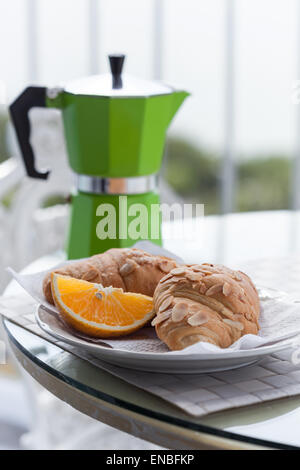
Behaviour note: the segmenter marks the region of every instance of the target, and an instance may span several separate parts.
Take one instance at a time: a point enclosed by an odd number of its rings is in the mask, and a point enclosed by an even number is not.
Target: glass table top
[[[271,448],[295,448],[300,449],[300,397],[284,399],[253,406],[239,408],[209,415],[204,417],[198,418],[188,415],[165,401],[126,382],[69,353],[5,320],[4,325],[10,341],[18,350],[40,368],[46,371],[62,381],[91,396],[125,409],[171,424],[188,429],[204,433]]]

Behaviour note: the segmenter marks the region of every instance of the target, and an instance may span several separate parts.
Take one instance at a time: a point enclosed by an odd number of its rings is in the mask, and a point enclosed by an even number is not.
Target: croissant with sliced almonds
[[[147,295],[152,297],[155,289],[160,279],[172,269],[178,266],[175,260],[167,257],[150,254],[142,250],[134,248],[117,248],[108,250],[104,253],[96,255],[84,260],[75,261],[52,271],[58,274],[64,275],[100,284],[104,287],[112,286],[116,288],[121,288],[126,292],[133,292]],[[54,304],[51,288],[51,271],[45,277],[43,283],[43,292],[46,299],[49,303]]]
[[[240,271],[234,271],[224,266],[204,263],[200,265],[194,265],[180,266],[172,270],[158,282],[154,295],[154,307],[157,315],[152,322],[158,336],[171,350],[180,350],[201,341],[210,343],[223,348],[227,348],[245,334],[257,334],[259,330],[260,305],[257,290],[248,276]]]

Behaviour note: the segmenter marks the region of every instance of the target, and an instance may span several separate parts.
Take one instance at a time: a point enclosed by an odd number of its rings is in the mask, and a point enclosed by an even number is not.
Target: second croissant
[[[259,330],[258,322],[260,311],[259,297],[255,287],[247,275],[239,271],[231,270],[223,265],[206,264],[183,266],[174,269],[159,282],[154,295],[154,304],[156,315],[151,324],[155,326],[158,337],[172,350],[181,350],[200,341],[207,342],[223,348],[227,348],[245,334],[257,334]]]

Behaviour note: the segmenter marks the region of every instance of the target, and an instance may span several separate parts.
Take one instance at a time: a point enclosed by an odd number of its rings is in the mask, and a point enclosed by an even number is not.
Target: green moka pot
[[[34,156],[30,141],[30,124],[28,113],[32,107],[46,107],[60,109],[62,113],[69,163],[76,176],[76,184],[72,197],[71,217],[67,245],[68,258],[79,258],[102,252],[113,247],[125,247],[130,246],[140,239],[148,239],[161,244],[159,205],[159,196],[157,190],[157,175],[160,170],[165,141],[166,131],[173,117],[188,94],[161,83],[138,79],[122,74],[124,55],[111,55],[109,58],[111,73],[76,80],[57,88],[29,87],[10,105],[10,111],[27,173],[32,178],[47,179],[49,171],[41,172],[36,169]]]

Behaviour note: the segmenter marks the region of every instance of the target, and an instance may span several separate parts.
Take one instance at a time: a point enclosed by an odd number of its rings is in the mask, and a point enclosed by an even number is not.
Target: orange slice
[[[104,288],[102,285],[81,280],[70,277],[52,273],[51,278],[51,285],[53,297],[57,308],[65,321],[75,329],[88,335],[101,338],[126,335],[139,329],[147,323],[153,318],[154,314],[152,298],[145,295],[133,293],[128,293],[119,288],[108,287]]]

